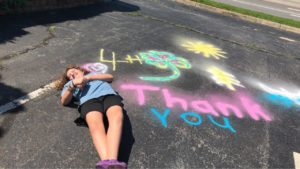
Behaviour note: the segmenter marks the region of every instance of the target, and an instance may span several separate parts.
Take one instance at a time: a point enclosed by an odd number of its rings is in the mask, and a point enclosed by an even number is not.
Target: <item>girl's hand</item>
[[[75,85],[77,87],[81,89],[85,86],[88,81],[87,78],[83,77],[77,77],[79,78],[75,78],[73,81],[73,82]]]

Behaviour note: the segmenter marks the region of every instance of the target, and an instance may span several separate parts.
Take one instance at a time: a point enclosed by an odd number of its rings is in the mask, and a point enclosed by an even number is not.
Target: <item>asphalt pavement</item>
[[[94,168],[98,158],[87,128],[83,126],[76,126],[73,121],[78,117],[76,106],[62,107],[59,100],[60,92],[53,89],[42,93],[35,91],[56,80],[68,64],[79,64],[92,71],[99,71],[113,74],[115,78],[112,84],[124,99],[126,113],[119,159],[128,163],[130,168],[295,168],[295,154],[300,153],[300,78],[299,74],[300,68],[300,35],[283,31],[187,6],[168,0],[124,0],[87,6],[66,10],[55,10],[7,16],[0,16],[1,25],[0,30],[0,106],[8,103],[17,104],[14,100],[28,94],[35,93],[35,97],[14,109],[0,114],[0,168]]]

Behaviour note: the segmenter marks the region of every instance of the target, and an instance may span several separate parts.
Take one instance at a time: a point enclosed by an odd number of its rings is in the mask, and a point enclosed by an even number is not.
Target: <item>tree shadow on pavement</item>
[[[7,133],[13,124],[17,114],[18,113],[22,111],[24,111],[24,107],[22,105],[15,108],[14,109],[3,112],[8,107],[6,104],[21,96],[23,96],[27,94],[23,91],[19,89],[12,87],[0,82],[0,139],[1,138]],[[0,80],[1,82],[1,74],[0,76]],[[12,105],[16,103],[11,103]]]
[[[24,29],[26,28],[38,25],[45,25],[45,26],[66,21],[73,20],[77,20],[86,19],[91,17],[96,16],[102,13],[115,11],[124,12],[131,12],[139,10],[138,6],[133,5],[123,2],[117,0],[109,2],[102,2],[90,5],[66,9],[46,10],[48,11],[35,12],[19,14],[11,15],[6,15],[0,16],[1,23],[0,30],[0,44],[4,43],[8,41],[13,42],[17,37],[21,37],[30,33]]]

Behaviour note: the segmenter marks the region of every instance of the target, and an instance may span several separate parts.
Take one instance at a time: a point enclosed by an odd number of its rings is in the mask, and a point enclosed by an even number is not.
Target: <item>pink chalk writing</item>
[[[125,90],[129,90],[134,93],[138,96],[136,97],[138,104],[142,106],[146,104],[146,92],[154,92],[160,96],[162,95],[164,97],[157,97],[165,99],[161,102],[166,104],[161,106],[165,106],[169,108],[179,107],[186,111],[191,109],[195,112],[201,114],[206,114],[216,116],[220,116],[220,114],[229,117],[227,116],[233,115],[239,118],[244,118],[246,114],[251,118],[256,121],[262,119],[266,121],[271,121],[272,119],[260,105],[256,102],[252,100],[250,96],[244,95],[237,95],[223,100],[218,98],[218,101],[212,101],[208,99],[198,98],[193,100],[182,97],[177,96],[171,93],[169,89],[165,88],[161,88],[156,86],[151,85],[129,84],[121,84],[121,89]]]
[[[271,121],[271,119],[268,115],[263,112],[265,111],[263,111],[261,106],[255,103],[248,98],[246,97],[240,97],[241,102],[243,106],[247,112],[251,117],[251,118],[255,120],[259,120],[261,116],[264,120],[268,121]]]
[[[162,89],[162,92],[164,96],[166,104],[167,107],[172,108],[173,108],[174,104],[179,103],[183,110],[187,111],[188,107],[188,105],[186,101],[187,100],[185,100],[181,98],[172,97],[171,94],[170,94],[168,89]]]
[[[210,103],[206,100],[195,100],[197,101],[192,101],[191,104],[192,108],[196,111],[207,114],[211,114],[215,116],[219,116],[219,115]]]
[[[144,91],[158,91],[161,89],[158,87],[152,86],[142,85],[138,85],[130,84],[126,85],[127,84],[121,86],[122,89],[135,90],[136,90],[138,97],[137,95],[139,105],[145,105],[145,96]]]
[[[235,106],[230,104],[221,102],[218,102],[215,104],[219,111],[225,116],[230,116],[230,112],[233,112],[234,113],[236,117],[241,118],[245,117],[244,116],[240,110]]]

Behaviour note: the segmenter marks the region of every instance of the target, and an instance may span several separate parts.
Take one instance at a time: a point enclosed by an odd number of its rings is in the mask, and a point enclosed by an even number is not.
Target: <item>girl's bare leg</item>
[[[107,111],[107,116],[109,124],[109,127],[107,133],[107,143],[108,153],[107,155],[108,159],[117,159],[118,155],[119,147],[121,139],[122,130],[123,120],[123,116],[122,107],[121,107],[117,105],[110,107]]]
[[[103,114],[97,111],[93,111],[86,114],[86,121],[89,127],[89,130],[91,134],[92,138],[98,154],[101,160],[108,160],[107,138],[104,125],[103,122]]]

